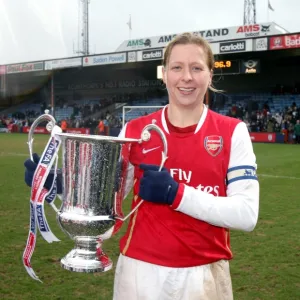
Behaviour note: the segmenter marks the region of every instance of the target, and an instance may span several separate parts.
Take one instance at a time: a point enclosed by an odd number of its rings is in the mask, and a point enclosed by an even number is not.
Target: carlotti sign
[[[156,50],[140,51],[138,54],[138,60],[140,61],[157,60],[161,60],[163,57],[163,51],[162,49],[158,49]]]
[[[104,55],[88,56],[83,58],[83,65],[84,67],[88,66],[101,65],[112,64],[125,63],[126,61],[126,53],[117,53],[115,54],[108,54]]]
[[[233,42],[228,42],[220,43],[220,53],[226,53],[237,52],[241,52],[246,51],[246,41],[235,41]]]
[[[287,35],[283,36],[271,37],[269,40],[269,50],[277,50],[293,48],[300,48],[300,34],[296,34],[292,35]]]
[[[21,64],[7,65],[6,68],[6,73],[19,73],[37,71],[42,71],[44,68],[44,63],[42,62],[37,62],[33,63],[25,63]]]

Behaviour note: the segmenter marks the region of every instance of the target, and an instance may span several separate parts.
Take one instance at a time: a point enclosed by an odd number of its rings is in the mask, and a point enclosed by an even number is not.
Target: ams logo
[[[246,25],[238,27],[237,32],[235,33],[239,34],[241,33],[245,35],[245,37],[251,37],[258,36],[261,34],[259,33],[266,34],[269,32],[270,32],[270,26],[272,25],[264,25],[254,24],[252,25]]]
[[[256,24],[252,25],[248,25],[240,26],[237,31],[237,33],[244,33],[255,32],[259,32],[260,30],[260,25]]]
[[[129,40],[127,44],[127,47],[143,47],[143,46],[151,48],[151,40],[149,39],[144,39],[146,40],[140,39],[136,39],[138,40]]]

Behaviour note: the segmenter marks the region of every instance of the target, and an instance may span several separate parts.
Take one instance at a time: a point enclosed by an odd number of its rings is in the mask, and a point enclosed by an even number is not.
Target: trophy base
[[[97,243],[95,238],[81,237],[76,237],[76,248],[70,251],[66,256],[61,259],[61,265],[64,269],[75,272],[91,273],[100,272],[105,272],[113,268],[113,264],[110,258],[103,252],[101,248],[96,247]],[[82,247],[85,245],[86,243],[86,247]]]
[[[75,272],[91,273],[100,272],[104,272],[108,271],[113,268],[113,264],[112,262],[109,258],[104,262],[95,257],[95,259],[83,259],[81,255],[79,257],[76,250],[72,250],[71,252],[67,254],[64,258],[61,259],[61,265],[64,269]]]

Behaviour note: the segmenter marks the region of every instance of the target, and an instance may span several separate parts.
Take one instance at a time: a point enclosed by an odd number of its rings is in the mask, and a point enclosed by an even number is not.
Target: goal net
[[[165,106],[123,106],[122,119],[122,125],[124,128],[125,123],[133,119],[137,118],[141,116],[147,115],[156,111],[164,107]]]

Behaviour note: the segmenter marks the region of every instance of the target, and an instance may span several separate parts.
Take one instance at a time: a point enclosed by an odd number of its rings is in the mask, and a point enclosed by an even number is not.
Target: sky
[[[191,31],[196,31],[242,25],[243,21],[244,0],[108,0],[90,0],[89,11],[89,41],[91,54],[114,52],[124,40],[149,37]],[[75,52],[82,49],[79,32],[81,27],[80,0],[0,0],[0,65],[16,63],[78,56]],[[274,22],[291,32],[300,32],[300,0],[260,0],[256,0],[257,23]],[[132,31],[128,28],[129,15],[131,15]],[[268,1],[270,1],[274,11],[268,10]]]

